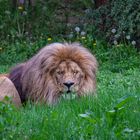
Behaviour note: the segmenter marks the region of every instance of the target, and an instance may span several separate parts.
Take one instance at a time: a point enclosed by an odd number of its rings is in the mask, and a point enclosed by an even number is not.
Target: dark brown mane
[[[11,71],[8,77],[9,77],[9,78],[14,84],[20,96],[22,103],[25,102],[25,97],[26,93],[25,95],[22,91],[22,85],[20,81],[21,81],[22,70],[24,65],[25,64],[21,64],[19,65],[18,65],[13,69]]]

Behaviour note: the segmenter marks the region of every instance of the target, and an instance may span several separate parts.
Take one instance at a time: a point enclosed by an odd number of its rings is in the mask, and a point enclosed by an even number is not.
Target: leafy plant
[[[130,44],[139,46],[140,28],[139,21],[140,23],[140,13],[139,0],[134,1],[132,0],[110,0],[109,2],[104,5],[96,9],[92,8],[93,9],[89,9],[89,11],[87,14],[89,18],[90,23],[92,23],[92,26],[90,26],[91,30],[94,30],[94,33],[99,36],[103,38],[103,37],[109,41],[113,44],[118,44],[116,43],[121,42],[132,43]]]
[[[0,138],[3,139],[12,139],[14,138],[16,125],[13,120],[13,116],[14,118],[13,114],[16,110],[14,106],[11,104],[6,103],[2,102],[0,102]],[[8,100],[10,99],[5,99]]]

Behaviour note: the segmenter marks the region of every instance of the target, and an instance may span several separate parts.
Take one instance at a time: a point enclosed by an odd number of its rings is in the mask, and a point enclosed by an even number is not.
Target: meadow
[[[97,97],[90,96],[81,98],[67,99],[62,99],[58,104],[53,106],[43,105],[36,105],[32,103],[27,103],[27,105],[20,108],[16,108],[12,105],[7,104],[0,102],[0,139],[5,140],[9,139],[20,140],[85,140],[140,140],[140,73],[140,54],[133,48],[126,45],[121,44],[118,46],[114,46],[110,48],[106,46],[100,45],[90,49],[96,56],[99,63],[99,67],[97,75]],[[9,63],[1,63],[0,68],[0,73],[4,73],[9,72],[10,67],[16,64],[16,62],[11,62]]]
[[[140,50],[140,5],[139,7],[140,0],[109,0],[81,0],[73,1],[65,0],[61,1],[55,0],[11,0],[0,0],[0,73],[8,73],[13,66],[30,58],[42,47],[53,42],[80,42],[92,52],[96,57],[99,63],[99,66],[97,76],[97,96],[91,96],[79,98],[73,98],[73,96],[66,98],[62,98],[59,103],[53,106],[49,106],[46,104],[34,104],[28,101],[27,105],[17,108],[10,104],[5,104],[4,102],[0,102],[0,140],[140,140]]]

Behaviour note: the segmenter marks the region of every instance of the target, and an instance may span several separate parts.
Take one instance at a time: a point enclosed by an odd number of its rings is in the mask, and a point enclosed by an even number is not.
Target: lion
[[[81,45],[77,43],[53,43],[49,45],[48,45],[43,48],[35,55],[32,58],[25,62],[18,65],[14,68],[11,71],[9,75],[10,80],[13,82],[20,96],[22,103],[24,103],[28,100],[30,100],[36,103],[40,102],[44,102],[50,104],[55,104],[63,93],[67,93],[69,94],[73,92],[75,92],[79,97],[85,95],[95,95],[96,85],[96,81],[97,61],[95,57],[90,52],[90,51]]]

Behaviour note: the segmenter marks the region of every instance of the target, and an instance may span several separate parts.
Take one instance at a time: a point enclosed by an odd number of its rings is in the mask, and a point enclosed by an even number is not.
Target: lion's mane
[[[81,95],[84,95],[88,93],[94,94],[94,93],[96,86],[96,79],[97,63],[96,59],[88,50],[77,43],[67,44],[69,43],[60,44],[62,43],[53,43],[43,48],[34,56],[26,62],[18,65],[10,72],[9,77],[14,84],[19,93],[22,102],[24,102],[30,99],[31,100],[35,102],[44,101],[42,102],[54,103],[56,102],[59,96],[59,92],[57,87],[58,86],[54,84],[53,77],[53,72],[61,62],[67,60],[71,60],[77,63],[81,68],[85,74],[84,82],[81,86]]]

